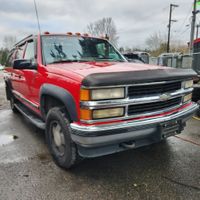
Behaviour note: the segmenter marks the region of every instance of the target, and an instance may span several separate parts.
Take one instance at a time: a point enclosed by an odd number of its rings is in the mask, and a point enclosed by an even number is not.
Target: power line
[[[184,19],[183,23],[181,24],[177,30],[179,30],[176,32],[181,32],[185,24],[185,23],[192,11],[192,5],[189,10],[189,11]]]
[[[183,32],[179,34],[179,36],[182,35],[190,29],[190,27],[187,27]]]
[[[167,7],[164,7],[161,9],[160,10],[158,9],[155,11],[149,14],[143,16],[143,17],[148,18],[153,15],[158,14],[156,15],[160,14],[164,14],[164,13],[168,8],[170,6],[165,6]],[[118,30],[118,33],[123,33],[121,34],[129,32],[134,32],[134,27],[133,29],[130,29],[128,30],[129,29],[125,30],[121,29],[122,30]],[[134,22],[134,26],[138,24],[139,24],[139,22],[136,22],[135,24]]]
[[[36,16],[37,20],[38,28],[39,33],[41,34],[40,24],[39,19],[38,10],[37,9],[36,0],[34,0],[34,4]]]

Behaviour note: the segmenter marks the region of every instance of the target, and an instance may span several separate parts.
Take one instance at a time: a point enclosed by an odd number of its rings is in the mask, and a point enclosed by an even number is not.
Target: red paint
[[[200,38],[198,38],[194,40],[193,43],[196,44],[194,43],[199,43],[200,42]]]
[[[46,66],[42,63],[42,55],[41,38],[39,34],[37,37],[37,70],[15,70],[11,68],[6,68],[7,76],[11,80],[14,92],[18,92],[22,97],[31,102],[35,105],[40,107],[40,89],[43,84],[47,83],[55,85],[65,89],[70,92],[74,99],[76,104],[76,109],[79,117],[80,113],[80,89],[83,78],[91,74],[96,73],[122,72],[148,70],[163,69],[163,67],[150,65],[131,63],[126,62],[122,63],[110,62],[94,62],[68,63],[50,64]],[[37,109],[25,103],[27,105],[35,112],[40,115],[41,115],[39,108]],[[148,118],[144,116],[138,119]],[[73,35],[67,37],[78,37]],[[171,114],[169,113],[165,113],[162,115]]]

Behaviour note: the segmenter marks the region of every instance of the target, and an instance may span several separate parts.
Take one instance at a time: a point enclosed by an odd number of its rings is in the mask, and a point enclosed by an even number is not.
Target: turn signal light
[[[81,89],[80,94],[80,100],[82,101],[86,101],[90,100],[90,91],[85,89]]]
[[[67,35],[73,35],[73,33],[71,32],[67,32]]]
[[[77,32],[79,33],[75,33],[75,35],[80,36],[81,36],[81,33]]]
[[[80,109],[80,119],[83,120],[91,120],[92,118],[92,111],[87,109]]]
[[[83,36],[88,37],[89,35],[90,34],[84,33]]]

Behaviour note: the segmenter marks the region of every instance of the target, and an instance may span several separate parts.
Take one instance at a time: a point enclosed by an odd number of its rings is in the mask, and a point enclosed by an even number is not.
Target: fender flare
[[[5,79],[6,95],[7,100],[10,100],[13,95],[12,92],[12,87],[11,80],[9,79]]]
[[[56,86],[52,84],[45,84],[41,87],[40,92],[40,109],[43,116],[45,117],[45,112],[44,107],[45,103],[44,98],[45,95],[48,95],[57,99],[61,101],[65,106],[68,112],[69,116],[72,121],[78,121],[78,117],[77,114],[75,101],[72,95],[67,90],[62,88],[58,86]]]

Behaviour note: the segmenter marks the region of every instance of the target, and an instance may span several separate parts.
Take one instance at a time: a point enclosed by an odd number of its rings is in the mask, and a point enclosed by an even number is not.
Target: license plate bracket
[[[183,129],[183,125],[181,121],[171,121],[161,124],[162,134],[162,138],[164,139],[169,137],[172,136],[179,134],[180,134]]]

